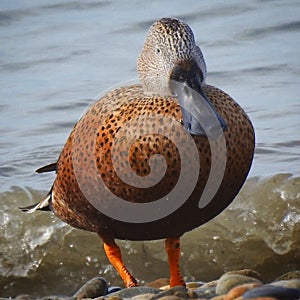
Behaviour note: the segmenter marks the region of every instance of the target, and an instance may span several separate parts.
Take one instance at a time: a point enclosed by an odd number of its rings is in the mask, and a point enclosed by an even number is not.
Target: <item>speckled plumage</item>
[[[49,202],[52,211],[62,220],[75,227],[96,232],[111,245],[114,238],[130,240],[149,240],[165,238],[178,238],[185,233],[205,223],[223,211],[232,201],[238,193],[246,178],[252,162],[254,149],[254,132],[251,122],[245,112],[229,95],[217,88],[205,83],[206,67],[201,50],[195,43],[193,34],[189,26],[177,19],[161,19],[151,26],[142,52],[138,60],[138,68],[141,84],[121,87],[106,94],[93,104],[76,124],[65,145],[56,164],[39,171],[47,171],[56,169],[57,175],[50,193]],[[201,167],[197,183],[189,199],[178,209],[169,215],[156,221],[139,224],[119,221],[108,217],[92,206],[86,195],[101,195],[98,185],[98,179],[102,180],[110,191],[126,201],[141,203],[157,200],[170,192],[177,183],[181,169],[181,158],[175,144],[161,133],[168,129],[184,146],[186,137],[165,122],[167,117],[175,118],[178,124],[182,124],[182,113],[180,105],[169,84],[174,68],[179,67],[179,71],[186,68],[188,76],[196,70],[195,77],[200,83],[199,87],[210,101],[216,111],[226,123],[225,137],[227,162],[222,182],[212,201],[203,208],[198,208],[198,202],[209,176],[211,165],[211,150],[207,137],[199,135],[192,135],[198,150]],[[150,170],[149,162],[151,157],[156,154],[163,155],[167,166],[166,173],[160,182],[148,188],[139,188],[128,184],[119,178],[120,172],[123,179],[131,175],[123,173],[123,161],[128,159],[133,172],[140,176],[146,176],[153,172],[161,172],[159,168]],[[116,152],[113,146],[118,130],[134,131],[138,138],[132,142],[124,135],[120,140],[121,148]],[[178,265],[171,271],[171,285],[184,284],[179,272]],[[142,123],[136,118],[153,114],[157,115],[152,125]],[[128,287],[136,284],[129,272],[123,274],[116,266]],[[162,129],[152,134],[145,134],[145,126]],[[173,241],[167,248],[171,266],[172,246],[180,247]],[[132,143],[128,154],[124,149],[129,142]],[[188,164],[192,167],[194,163],[191,158]],[[42,206],[35,206],[36,210],[44,207],[45,201]],[[112,155],[117,158],[113,166]],[[190,149],[186,147],[185,151],[189,153]],[[85,191],[81,191],[84,185]]]
[[[78,160],[82,169],[78,171],[86,174],[86,184],[97,194],[97,186],[88,175],[94,163],[94,158],[102,179],[110,190],[120,197],[128,201],[139,202],[153,201],[167,193],[173,188],[178,178],[180,170],[180,158],[175,146],[172,142],[160,135],[143,136],[143,124],[131,124],[128,130],[140,131],[140,140],[132,145],[129,157],[133,170],[139,175],[149,175],[149,160],[152,155],[159,153],[165,157],[168,165],[167,172],[163,179],[158,185],[147,189],[135,188],[123,183],[115,173],[111,160],[111,146],[113,142],[115,132],[125,123],[139,115],[149,112],[155,112],[163,117],[167,115],[177,118],[178,122],[182,119],[180,108],[172,98],[149,97],[144,95],[142,87],[137,85],[120,88],[106,95],[94,104],[76,125],[67,142],[60,156],[57,166],[57,176],[53,186],[52,209],[59,218],[72,225],[77,227],[122,239],[135,240],[149,240],[181,235],[185,232],[197,227],[217,215],[234,199],[245,179],[252,161],[254,141],[253,130],[250,121],[239,105],[229,96],[222,91],[212,86],[207,85],[204,90],[218,111],[226,120],[229,129],[225,133],[227,149],[227,161],[226,170],[222,184],[213,201],[203,209],[198,208],[199,198],[207,180],[210,169],[210,145],[205,137],[193,137],[199,150],[201,170],[197,186],[189,200],[176,212],[164,219],[150,223],[136,225],[113,220],[103,215],[91,205],[81,192],[72,166],[74,158]],[[108,114],[103,118],[107,120],[104,124],[97,124],[98,115],[106,111],[106,106],[113,103],[115,110],[113,116],[108,109]],[[87,146],[75,148],[76,143],[82,143]],[[89,155],[95,150],[95,158]],[[128,153],[119,153],[121,157]]]

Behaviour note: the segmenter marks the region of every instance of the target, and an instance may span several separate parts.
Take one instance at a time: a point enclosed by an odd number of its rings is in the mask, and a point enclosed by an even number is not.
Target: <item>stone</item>
[[[216,296],[216,289],[215,287],[211,287],[205,288],[201,287],[193,290],[193,294],[196,295],[197,298],[206,299],[210,299]]]
[[[260,297],[256,298],[251,298],[251,300],[279,300],[277,298],[269,297]],[[243,300],[243,298],[238,298],[235,300]]]
[[[36,299],[30,295],[26,294],[20,294],[22,295],[18,295],[15,299],[22,300],[29,300]]]
[[[164,290],[169,290],[171,288],[170,285],[165,285],[167,286],[163,286],[159,288],[161,290],[166,291]]]
[[[176,286],[169,289],[162,291],[151,298],[151,300],[160,299],[162,299],[167,296],[175,296],[176,293],[185,293],[185,294],[187,298],[187,289],[183,286]]]
[[[162,291],[160,290],[155,288],[144,286],[139,286],[137,287],[127,288],[116,292],[109,295],[111,297],[118,297],[122,299],[123,298],[132,298],[139,295],[147,294],[148,293],[153,294],[157,294]],[[110,299],[109,297],[108,299]]]
[[[217,286],[218,280],[213,280],[215,281],[211,281],[207,283],[205,283],[200,287],[204,288],[215,287]]]
[[[249,299],[261,297],[272,297],[281,300],[296,300],[300,298],[300,290],[298,289],[288,288],[277,286],[269,285],[265,285],[248,291],[243,295],[243,299]]]
[[[187,283],[186,284],[186,288],[190,290],[191,289],[193,289],[201,287],[204,283],[200,282],[189,282]]]
[[[233,288],[225,295],[224,300],[231,300],[236,299],[241,296],[247,291],[256,287],[261,286],[261,284],[255,283],[251,283],[249,284],[245,284],[237,286]]]
[[[261,281],[262,281],[262,277],[261,274],[256,271],[249,269],[240,269],[242,270],[238,270],[230,271],[227,272],[223,275],[230,274],[236,274],[245,276],[255,278]]]
[[[218,295],[220,296],[216,296],[212,298],[210,299],[212,300],[224,300],[224,297],[226,296],[222,295]]]
[[[300,279],[293,279],[291,280],[283,280],[270,283],[270,285],[279,286],[289,288],[293,288],[300,289]]]
[[[112,300],[123,300],[123,298],[116,296],[110,296],[107,298],[105,299]]]
[[[255,298],[251,298],[251,300],[279,300],[277,298],[271,297],[259,297]],[[242,298],[238,298],[235,300],[241,300],[244,298],[240,297]]]
[[[291,271],[282,275],[275,280],[274,281],[290,280],[293,279],[300,279],[300,270],[293,270],[295,271]]]
[[[122,288],[117,286],[110,286],[112,287],[108,287],[107,295],[108,294],[109,294],[122,290]]]
[[[169,279],[167,278],[160,278],[156,280],[146,284],[145,286],[147,286],[155,288],[160,288],[165,286],[169,286]]]
[[[78,299],[74,297],[70,297],[55,295],[49,295],[51,296],[46,296],[39,299],[42,300],[75,300]]]
[[[237,286],[249,283],[253,283],[262,284],[262,282],[256,278],[250,277],[243,275],[232,273],[225,273],[218,281],[216,288],[216,293],[219,295],[224,295],[228,293],[231,289]]]
[[[279,300],[277,298],[271,297],[261,297],[252,299],[253,300]]]
[[[174,295],[170,295],[168,296],[164,296],[158,299],[163,300],[181,300],[183,299]]]
[[[106,295],[108,291],[108,285],[104,278],[98,277],[97,277],[90,280],[83,285],[73,296],[74,297],[78,299],[89,298],[95,298]]]
[[[182,299],[188,299],[188,296],[187,291],[183,292],[184,291],[177,291],[179,292],[175,292],[174,296],[176,296]]]
[[[152,293],[145,293],[147,294],[138,295],[131,298],[131,300],[148,300],[152,299],[152,298],[154,294]]]

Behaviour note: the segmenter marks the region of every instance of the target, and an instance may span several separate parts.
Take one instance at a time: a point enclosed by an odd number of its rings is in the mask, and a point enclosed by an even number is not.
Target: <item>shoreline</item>
[[[138,300],[152,300],[156,299],[169,300],[192,299],[201,299],[224,300],[259,298],[260,299],[300,299],[300,270],[291,271],[282,275],[272,282],[264,282],[260,273],[249,269],[240,270],[227,272],[215,280],[208,282],[195,281],[186,283],[186,287],[180,286],[169,288],[167,278],[161,278],[142,286],[130,288],[123,288],[115,286],[110,286],[104,278],[100,277],[96,277],[91,279],[84,284],[72,295],[55,295],[36,297],[27,294],[23,294],[13,297],[0,297],[0,300],[8,299],[27,300],[39,299],[48,300],[80,300],[84,299],[113,300],[131,299]]]

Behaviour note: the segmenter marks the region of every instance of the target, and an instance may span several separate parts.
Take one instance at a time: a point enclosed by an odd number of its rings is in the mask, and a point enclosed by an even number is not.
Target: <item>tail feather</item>
[[[37,173],[52,172],[56,171],[57,163],[55,162],[56,163],[52,163],[42,167],[36,170]]]
[[[32,213],[36,211],[37,210],[50,211],[51,209],[50,210],[51,194],[51,190],[46,197],[41,201],[33,205],[28,206],[24,207],[20,207],[20,209],[24,212],[28,213]]]
[[[51,189],[45,198],[43,199],[39,202],[29,206],[23,207],[19,207],[20,210],[27,213],[32,213],[38,210],[47,211],[51,211],[50,204],[51,206],[52,192],[52,187]],[[48,172],[56,171],[57,165],[57,163],[51,163],[36,170],[37,173],[41,173]]]

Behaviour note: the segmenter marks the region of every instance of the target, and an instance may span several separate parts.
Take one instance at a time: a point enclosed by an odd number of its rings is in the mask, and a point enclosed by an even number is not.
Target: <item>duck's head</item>
[[[183,123],[188,132],[197,135],[206,136],[209,131],[213,131],[216,125],[226,130],[226,124],[223,118],[218,114],[208,98],[203,91],[206,77],[206,64],[201,49],[196,45],[193,32],[189,26],[181,20],[173,18],[162,18],[154,23],[149,29],[144,46],[138,60],[138,73],[145,93],[149,95],[170,96],[177,96],[182,110],[183,119]],[[212,121],[212,114],[215,116],[216,122]]]

